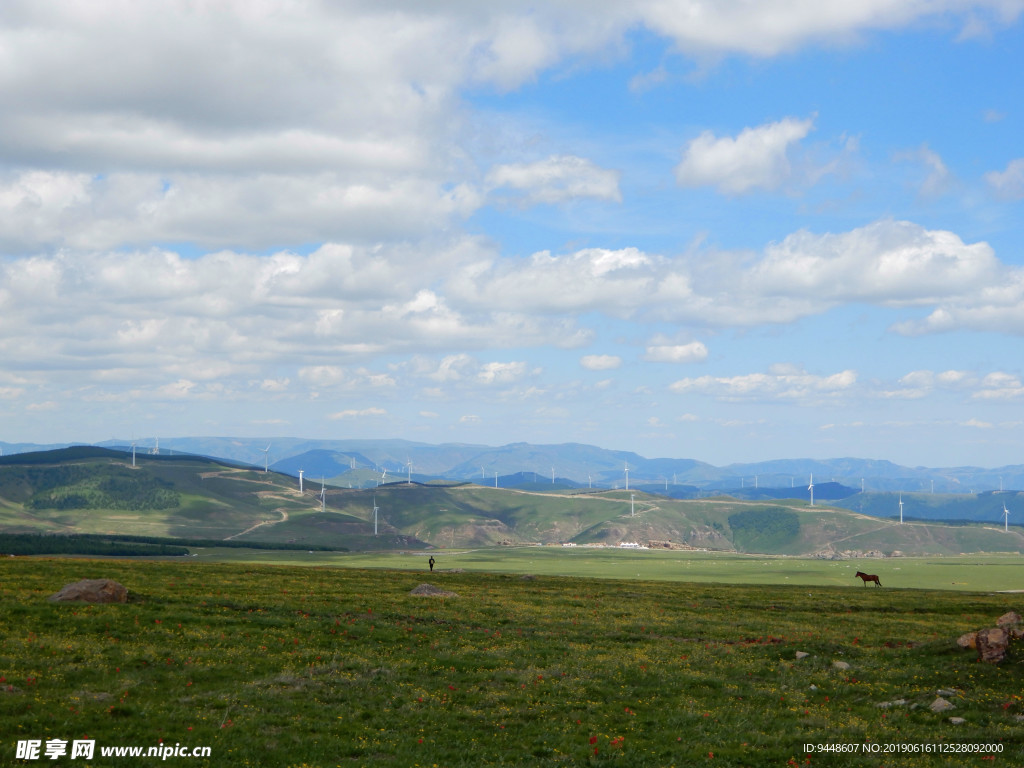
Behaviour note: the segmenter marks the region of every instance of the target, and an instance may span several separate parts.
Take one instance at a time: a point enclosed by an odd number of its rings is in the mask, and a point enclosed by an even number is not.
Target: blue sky
[[[914,465],[1001,465],[1021,462],[1024,308],[1024,25],[1022,0],[711,3],[695,0],[520,3],[296,2],[26,2],[0,10],[0,441],[57,442],[204,435],[406,438],[426,442],[577,442],[720,464],[788,457],[863,456]]]

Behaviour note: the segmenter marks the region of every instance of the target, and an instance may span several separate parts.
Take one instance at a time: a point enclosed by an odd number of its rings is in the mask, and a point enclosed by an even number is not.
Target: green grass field
[[[428,557],[434,556],[437,570],[581,577],[657,581],[678,581],[727,584],[829,586],[865,588],[854,575],[858,570],[879,575],[884,587],[960,591],[993,591],[1024,590],[1024,558],[1018,555],[969,555],[952,557],[861,559],[838,561],[714,552],[705,552],[544,547],[500,548],[391,552],[331,553],[284,552],[247,550],[195,549],[197,561],[380,568],[426,572]]]
[[[428,573],[419,555],[414,570],[223,563],[8,558],[0,566],[0,765],[32,765],[15,758],[18,740],[94,739],[98,748],[129,745],[211,747],[210,758],[96,758],[91,765],[314,766],[526,766],[615,764],[625,766],[910,766],[1019,765],[1024,762],[1024,707],[1020,684],[1024,658],[1019,647],[999,667],[980,663],[954,643],[960,633],[989,625],[1006,610],[1024,608],[1024,594],[850,586],[844,562],[841,585],[729,584],[655,580],[613,570],[640,567],[641,553],[602,553],[603,579],[545,575],[541,566],[561,554],[534,548],[505,554],[507,567],[529,565],[534,576],[496,572]],[[87,577],[113,577],[130,588],[131,600],[122,605],[51,604],[45,598],[68,582]],[[817,562],[779,559],[778,578],[797,577]],[[419,597],[409,592],[426,581],[458,597]],[[804,754],[806,744],[843,745],[858,752]],[[467,566],[471,554],[441,553],[438,567]],[[693,556],[690,567],[738,568],[726,560]],[[956,709],[938,714],[928,709],[941,688]],[[889,751],[962,748],[979,748],[977,753]],[[978,569],[1012,570],[987,561]],[[64,758],[46,764],[85,764]]]

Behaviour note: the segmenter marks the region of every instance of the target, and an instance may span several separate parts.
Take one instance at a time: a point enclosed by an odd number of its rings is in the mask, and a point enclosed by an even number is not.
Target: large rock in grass
[[[128,591],[121,583],[108,579],[86,579],[73,583],[67,584],[59,591],[48,598],[50,601],[57,602],[121,603],[126,603]]]
[[[976,636],[977,649],[981,660],[990,663],[999,663],[1005,658],[1011,637],[1008,632],[1001,627],[979,630]]]

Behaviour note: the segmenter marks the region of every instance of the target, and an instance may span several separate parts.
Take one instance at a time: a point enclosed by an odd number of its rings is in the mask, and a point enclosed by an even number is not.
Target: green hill
[[[0,533],[111,534],[277,545],[363,549],[414,549],[428,546],[452,548],[539,544],[616,545],[625,542],[771,554],[837,556],[852,552],[940,554],[981,551],[1024,551],[1024,536],[1018,526],[1007,532],[992,524],[953,525],[915,521],[904,524],[834,507],[809,505],[801,500],[744,500],[732,498],[674,499],[639,491],[596,491],[549,488],[542,492],[459,483],[447,485],[398,482],[363,490],[327,486],[321,505],[319,482],[308,483],[300,494],[296,478],[199,457],[138,455],[133,468],[131,453],[93,448],[73,448],[7,457],[0,461]]]

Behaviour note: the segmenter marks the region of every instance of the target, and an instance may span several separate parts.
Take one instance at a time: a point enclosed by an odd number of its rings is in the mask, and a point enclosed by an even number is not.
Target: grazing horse
[[[869,582],[874,582],[877,586],[881,586],[879,578],[877,575],[866,574],[858,570],[854,576],[861,578],[864,586]]]

